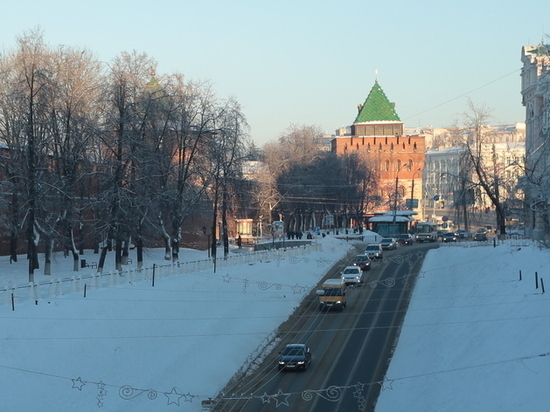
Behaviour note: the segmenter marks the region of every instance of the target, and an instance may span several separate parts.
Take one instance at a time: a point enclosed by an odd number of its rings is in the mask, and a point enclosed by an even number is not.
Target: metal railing
[[[225,257],[212,258],[192,261],[178,262],[162,265],[153,264],[152,266],[139,269],[132,269],[102,273],[88,274],[17,285],[8,285],[0,289],[0,293],[3,293],[2,305],[11,305],[13,310],[15,305],[24,301],[30,301],[38,304],[39,300],[69,294],[86,294],[89,289],[97,289],[126,284],[148,281],[154,286],[155,281],[167,277],[205,271],[259,263],[304,255],[316,251],[322,250],[321,243],[310,243],[312,244],[293,247],[236,254]]]

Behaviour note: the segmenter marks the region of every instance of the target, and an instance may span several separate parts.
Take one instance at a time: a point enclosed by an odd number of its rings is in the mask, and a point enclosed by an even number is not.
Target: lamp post
[[[393,216],[393,224],[392,224],[394,232],[396,232],[395,235],[398,232],[396,228],[397,223],[396,223],[398,196],[399,173],[402,169],[402,168],[406,167],[410,169],[412,165],[410,163],[406,163],[402,165],[398,165],[396,169],[395,189],[394,198],[394,203],[393,207],[394,211]]]
[[[412,210],[414,209],[414,203],[413,205],[414,199],[414,195],[415,177],[416,173],[420,172],[423,169],[419,168],[413,173],[412,181],[411,192],[410,205],[409,209]]]
[[[395,186],[394,201],[394,205],[393,209],[394,209],[393,223],[394,227],[396,223],[397,205],[398,189],[398,173],[395,180]]]

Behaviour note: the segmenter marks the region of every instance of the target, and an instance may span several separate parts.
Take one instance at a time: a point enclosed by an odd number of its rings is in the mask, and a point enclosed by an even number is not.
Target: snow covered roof
[[[394,222],[392,221],[399,222],[410,222],[415,220],[414,217],[410,216],[396,215],[395,218],[393,214],[391,215],[383,215],[371,217],[368,222]]]
[[[399,216],[409,216],[416,215],[419,213],[413,210],[397,210],[395,211],[389,211],[384,213],[384,215],[389,215],[393,216],[395,214]]]

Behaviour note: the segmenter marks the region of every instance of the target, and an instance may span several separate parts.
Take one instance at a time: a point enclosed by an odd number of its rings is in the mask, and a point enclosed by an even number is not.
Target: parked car
[[[485,233],[476,233],[473,238],[474,241],[487,241],[488,239],[487,234]]]
[[[352,285],[362,284],[364,279],[363,271],[359,267],[354,265],[355,266],[349,266],[345,267],[341,274],[342,281],[347,285]]]
[[[358,255],[354,258],[353,265],[358,266],[361,270],[365,271],[366,270],[370,270],[371,266],[371,260],[368,255],[362,254],[364,255]]]
[[[524,238],[525,236],[525,230],[523,229],[510,229],[512,230],[508,230],[505,232],[514,238]]]
[[[471,233],[468,231],[464,229],[459,229],[456,233],[459,239],[468,239],[471,237]]]
[[[278,362],[278,366],[279,370],[288,369],[294,369],[292,370],[300,369],[305,371],[309,366],[311,362],[311,350],[307,345],[303,344],[288,344],[280,354]]]
[[[414,241],[413,237],[409,234],[400,234],[399,236],[398,234],[397,240],[399,244],[408,245],[412,245]]]
[[[383,249],[389,250],[393,250],[397,248],[397,242],[395,238],[383,238],[380,243]]]
[[[442,238],[442,241],[446,243],[447,242],[457,242],[457,235],[454,233],[452,232],[448,232],[444,234]]]
[[[369,258],[374,259],[381,259],[383,256],[383,251],[382,246],[378,243],[372,243],[374,244],[369,244],[366,246],[365,253]]]

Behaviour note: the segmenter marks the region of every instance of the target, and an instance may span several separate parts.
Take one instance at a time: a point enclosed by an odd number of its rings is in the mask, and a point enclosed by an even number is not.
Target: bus
[[[421,222],[416,225],[416,229],[415,240],[421,243],[425,241],[433,242],[437,241],[437,225],[434,223],[425,222]]]

